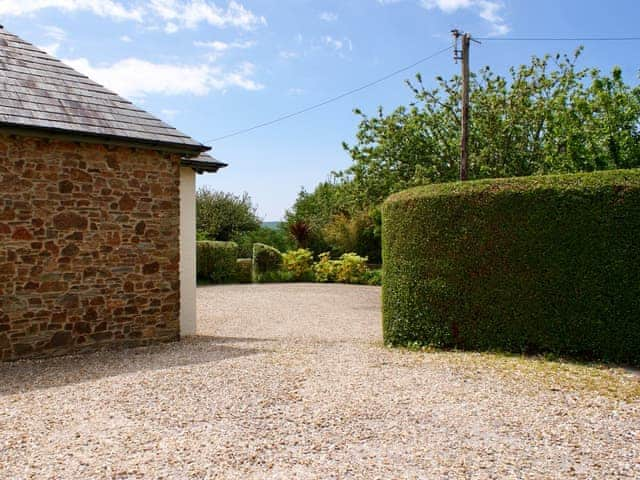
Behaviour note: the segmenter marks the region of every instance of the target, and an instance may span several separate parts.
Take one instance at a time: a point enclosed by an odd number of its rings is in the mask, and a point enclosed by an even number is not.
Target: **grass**
[[[535,391],[543,389],[600,395],[605,397],[628,402],[640,401],[640,370],[627,368],[619,365],[599,363],[583,363],[547,355],[529,356],[498,352],[475,352],[452,350],[447,351],[425,347],[407,347],[406,351],[422,352],[424,359],[443,366],[454,367],[463,378],[476,378],[489,375],[510,381],[515,381]]]

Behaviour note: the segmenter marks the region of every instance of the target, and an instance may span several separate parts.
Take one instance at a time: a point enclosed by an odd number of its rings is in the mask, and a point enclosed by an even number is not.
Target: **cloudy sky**
[[[402,81],[420,70],[426,79],[458,72],[449,51],[407,72],[312,112],[253,132],[212,143],[212,139],[296,111],[365,84],[450,45],[449,29],[457,27],[481,37],[505,38],[539,36],[639,36],[640,1],[629,0],[363,0],[0,0],[0,18],[6,29],[43,48],[69,64],[214,149],[212,153],[231,166],[218,174],[199,176],[198,184],[238,193],[247,191],[259,206],[260,214],[267,220],[279,220],[302,186],[311,189],[331,171],[347,166],[350,162],[340,143],[352,140],[358,123],[352,108],[373,112],[379,104],[390,109],[411,99]],[[527,42],[487,41],[472,47],[472,69],[488,64],[501,73],[511,65],[525,62],[533,54],[572,51],[580,42]],[[627,81],[638,83],[638,43],[587,42],[582,64],[609,70],[615,64],[623,67]]]

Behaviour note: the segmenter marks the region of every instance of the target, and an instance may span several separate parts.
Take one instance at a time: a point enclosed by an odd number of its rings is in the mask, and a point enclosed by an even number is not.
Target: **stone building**
[[[209,149],[16,36],[0,28],[0,360],[61,354],[112,345],[132,346],[179,339],[180,334],[195,334],[195,172],[215,172],[225,165],[204,154]]]

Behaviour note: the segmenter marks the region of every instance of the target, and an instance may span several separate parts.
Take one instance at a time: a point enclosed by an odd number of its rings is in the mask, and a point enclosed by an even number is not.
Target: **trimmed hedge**
[[[252,260],[253,264],[253,279],[257,282],[277,280],[282,264],[282,254],[276,248],[260,243],[255,243],[253,246],[253,256]]]
[[[199,241],[196,248],[197,256],[196,262],[197,266],[197,275],[198,279],[215,283],[228,283],[234,281],[236,273],[236,262],[238,255],[238,245],[234,242],[210,241]]]
[[[383,327],[385,341],[390,344],[415,343],[484,350],[495,349],[527,353],[546,352],[583,358],[640,364],[640,169],[585,174],[519,178],[432,185],[408,190],[390,197],[383,206]]]
[[[235,281],[239,283],[252,283],[252,266],[253,262],[251,258],[241,258],[236,260],[236,266]]]

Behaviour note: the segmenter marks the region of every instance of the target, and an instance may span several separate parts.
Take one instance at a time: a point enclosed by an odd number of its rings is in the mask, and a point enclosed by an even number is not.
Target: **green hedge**
[[[235,281],[236,271],[236,262],[238,255],[238,248],[237,244],[233,242],[211,241],[199,241],[197,244],[197,276],[199,280],[215,283],[227,283]]]
[[[235,281],[238,283],[252,283],[252,266],[253,262],[251,258],[242,258],[236,260],[236,268]]]
[[[253,246],[253,278],[255,282],[273,281],[277,281],[281,270],[282,262],[282,255],[280,251],[273,247],[260,243],[255,243]]]
[[[640,364],[640,169],[581,174],[442,184],[416,188],[391,196],[383,205],[383,326],[385,341],[391,344],[417,343],[475,349],[497,349],[520,352],[549,352],[581,358],[599,359]]]

